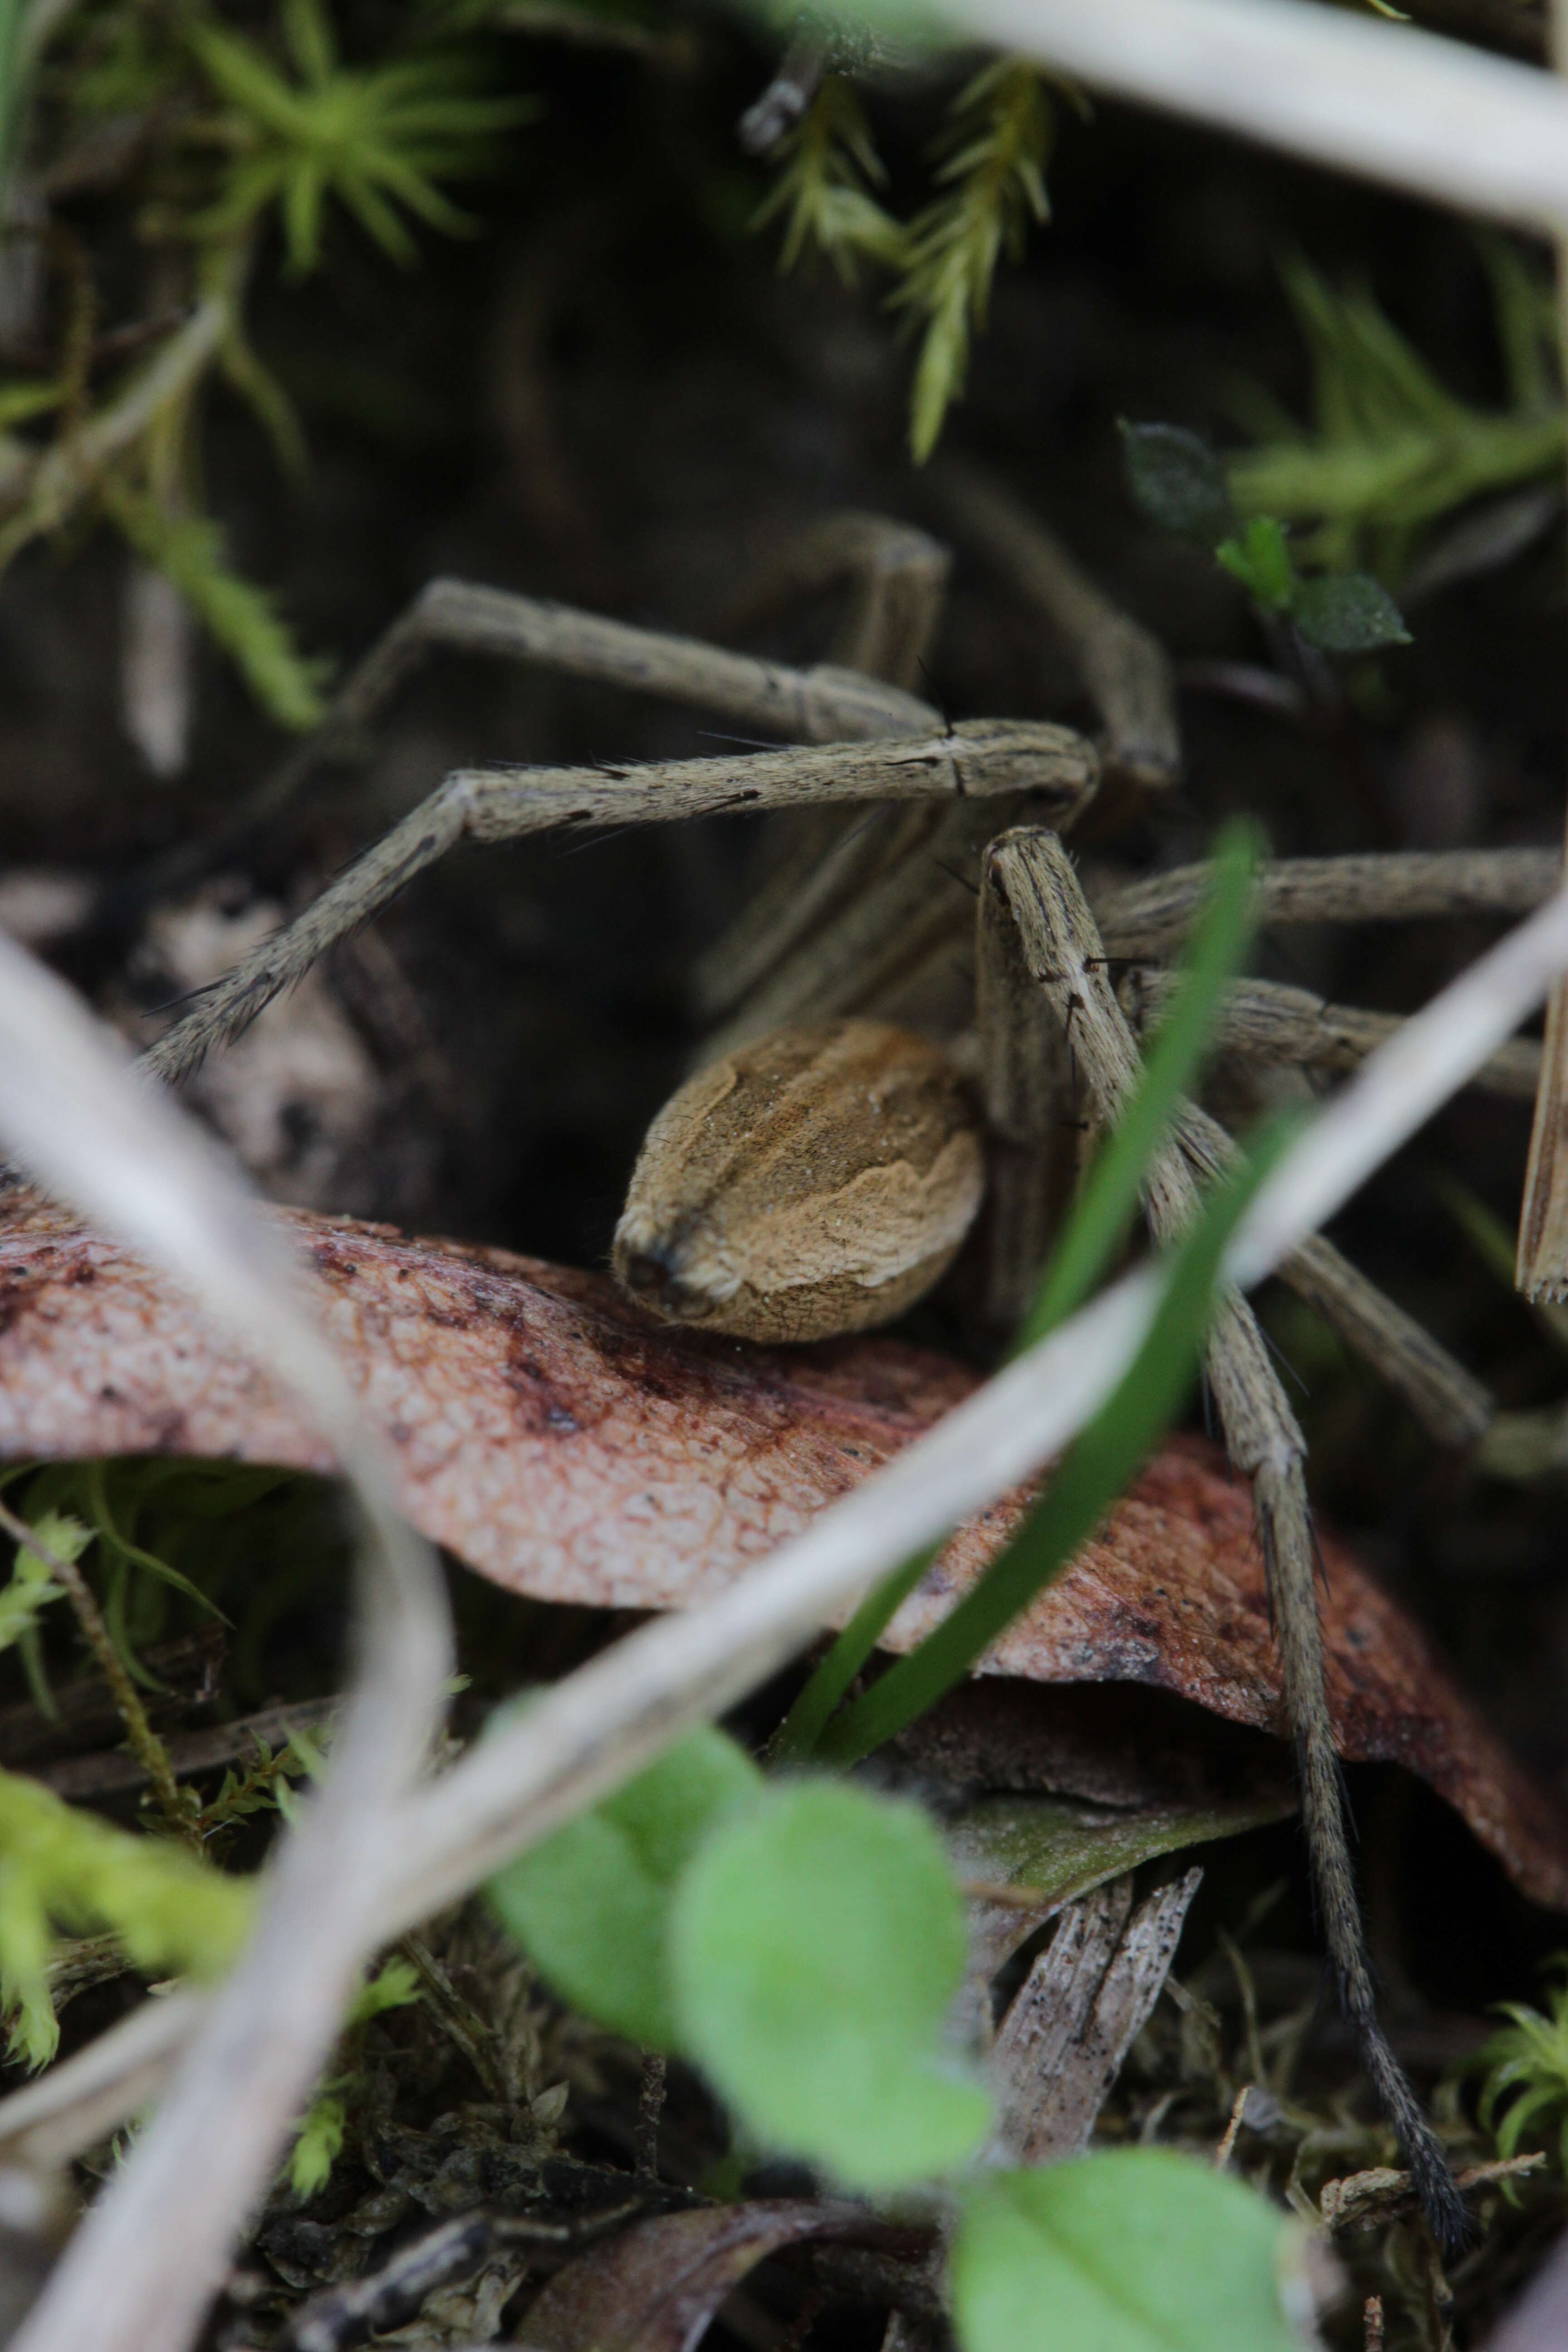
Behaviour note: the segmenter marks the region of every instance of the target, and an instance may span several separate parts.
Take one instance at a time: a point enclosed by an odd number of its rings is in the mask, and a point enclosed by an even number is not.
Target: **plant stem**
[[[177,1782],[166,1748],[153,1729],[141,1698],[110,1637],[97,1601],[77,1564],[54,1551],[24,1519],[0,1499],[0,1529],[42,1562],[66,1592],[126,1729],[128,1746],[146,1773],[162,1812],[181,1841],[199,1853],[201,1843],[189,1811],[183,1805]]]

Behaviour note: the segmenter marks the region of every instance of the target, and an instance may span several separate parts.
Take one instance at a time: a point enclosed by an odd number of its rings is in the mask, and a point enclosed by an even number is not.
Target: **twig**
[[[18,2352],[63,2352],[89,2341],[101,2352],[184,2352],[222,2277],[233,2232],[268,2178],[289,2125],[331,2048],[357,1972],[374,1946],[366,1941],[371,1893],[386,1864],[384,1837],[437,1727],[451,1648],[443,1591],[431,1552],[397,1513],[392,1474],[334,1356],[313,1325],[295,1264],[201,1134],[134,1078],[71,992],[13,943],[0,937],[0,1124],[5,1146],[45,1183],[167,1269],[303,1401],[342,1464],[358,1507],[357,1672],[330,1775],[276,1861],[250,1943],[210,2010],[159,2114],[86,2220],[15,2343]]]
[[[667,2062],[663,2053],[654,2050],[644,2050],[635,2142],[635,2165],[637,2172],[657,2179],[658,2168],[658,2134],[666,2094]]]
[[[18,1515],[0,1500],[0,1527],[19,1547],[41,1560],[67,1594],[124,1725],[132,1752],[152,1787],[165,1819],[184,1843],[199,1851],[199,1842],[189,1809],[184,1806],[167,1750],[153,1730],[142,1700],[110,1635],[95,1597],[77,1564],[58,1553]]]
[[[248,1756],[254,1759],[262,1744],[285,1748],[295,1731],[308,1732],[336,1718],[343,1704],[341,1696],[271,1707],[233,1721],[178,1736],[160,1744],[176,1780],[187,1779]],[[139,1754],[111,1750],[73,1755],[29,1768],[29,1775],[70,1802],[80,1802],[132,1790],[151,1776]]]
[[[1568,90],[1528,67],[1479,52],[1418,28],[1321,8],[1311,0],[963,0],[950,11],[969,35],[1021,52],[1095,87],[1205,122],[1453,208],[1464,208],[1520,226],[1549,231],[1568,219]]]
[[[79,432],[43,455],[34,470],[24,506],[0,533],[0,566],[8,562],[34,536],[55,528],[109,461],[137,441],[162,408],[195,383],[217,349],[231,321],[232,302],[226,293],[206,298],[122,395]]]
[[[1226,2126],[1214,2158],[1215,2170],[1225,2170],[1228,2166],[1243,2120],[1251,2085],[1244,2086],[1237,2093]]]

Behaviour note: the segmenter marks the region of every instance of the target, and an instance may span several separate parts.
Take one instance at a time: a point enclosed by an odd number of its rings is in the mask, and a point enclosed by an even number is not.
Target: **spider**
[[[845,611],[831,662],[804,669],[457,581],[433,581],[347,680],[325,725],[291,757],[247,815],[276,811],[374,720],[414,666],[437,646],[537,664],[700,708],[783,741],[774,749],[627,767],[458,771],[357,859],[313,904],[203,994],[147,1055],[153,1070],[178,1082],[458,841],[739,813],[762,818],[757,887],[693,971],[692,992],[713,1103],[748,1077],[763,1104],[837,1054],[853,1105],[881,1084],[887,1161],[898,1161],[912,1096],[934,1087],[939,1141],[972,1135],[936,1223],[911,1213],[866,1277],[864,1265],[822,1262],[780,1327],[703,1287],[668,1216],[624,1220],[617,1269],[658,1311],[763,1337],[815,1338],[886,1318],[943,1270],[978,1200],[982,1144],[991,1177],[984,1308],[998,1328],[1021,1315],[1094,1125],[1114,1122],[1138,1076],[1140,1035],[1173,984],[1165,966],[1204,894],[1202,865],[1136,881],[1110,869],[1081,878],[1064,844],[1097,793],[1159,793],[1180,767],[1169,667],[1160,646],[1107,599],[1051,535],[980,478],[949,468],[940,491],[951,517],[1066,640],[1102,726],[1098,745],[1062,724],[989,719],[950,725],[911,689],[941,616],[949,555],[927,532],[875,516],[837,516],[805,532],[732,618],[739,633],[804,592],[840,591]],[[1465,2224],[1447,2164],[1379,2025],[1344,1829],[1323,1681],[1304,1442],[1248,1304],[1223,1299],[1207,1346],[1207,1374],[1232,1461],[1251,1482],[1299,1753],[1303,1813],[1329,1947],[1368,2071],[1437,2228],[1452,2241]],[[1284,860],[1262,867],[1257,900],[1268,925],[1525,910],[1555,887],[1556,856],[1526,850]],[[1282,1277],[1369,1360],[1440,1444],[1472,1445],[1496,1413],[1485,1387],[1320,1236],[1281,1267]],[[1231,1071],[1348,1068],[1396,1024],[1391,1017],[1327,1004],[1303,991],[1249,979],[1230,989],[1216,1043]],[[1189,1104],[1146,1177],[1146,1217],[1157,1241],[1178,1234],[1236,1147],[1215,1117]],[[1540,1049],[1517,1042],[1492,1058],[1479,1082],[1514,1096],[1534,1093]],[[752,1228],[779,1231],[788,1185],[761,1183]],[[974,943],[973,983],[957,969],[964,940]],[[816,1219],[812,1245],[833,1255],[827,1221]]]

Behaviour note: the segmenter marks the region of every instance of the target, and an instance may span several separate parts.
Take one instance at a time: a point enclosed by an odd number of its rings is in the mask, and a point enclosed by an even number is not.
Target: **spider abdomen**
[[[806,1341],[866,1328],[892,1319],[939,1278],[954,1256],[980,1206],[985,1174],[975,1107],[954,1064],[931,1042],[877,1022],[845,1019],[776,1030],[721,1057],[682,1086],[653,1121],[639,1155],[614,1244],[613,1267],[623,1286],[663,1318],[762,1342]]]

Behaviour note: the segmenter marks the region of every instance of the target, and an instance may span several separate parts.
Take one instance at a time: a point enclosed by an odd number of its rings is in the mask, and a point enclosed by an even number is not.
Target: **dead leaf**
[[[989,2064],[998,2108],[990,2161],[1040,2166],[1086,2151],[1100,2108],[1164,1984],[1202,1870],[1194,1868],[1154,1893],[1132,1914],[1131,1876],[1111,1880],[1068,1907],[1049,1946],[1038,1956],[998,2029]]]
[[[816,2238],[864,2237],[876,2227],[863,2208],[825,2200],[786,2200],[746,2202],[655,2219],[626,2231],[608,2245],[575,2259],[548,2283],[521,2324],[520,2340],[535,2352],[689,2352],[727,2295],[754,2266],[783,2247]]]
[[[884,1337],[775,1350],[651,1325],[603,1278],[487,1249],[412,1241],[390,1228],[286,1216],[321,1283],[325,1323],[401,1463],[405,1504],[420,1528],[496,1583],[540,1600],[638,1611],[689,1606],[716,1593],[970,1393],[976,1378],[962,1366]],[[287,1401],[207,1328],[172,1286],[110,1244],[37,1209],[0,1228],[0,1458],[77,1458],[151,1451],[325,1470],[329,1460]],[[1178,1695],[1233,1722],[1284,1735],[1283,1699],[1247,1487],[1201,1439],[1180,1437],[1152,1460],[1069,1571],[1005,1633],[985,1671],[1044,1684],[1139,1683]],[[1445,1672],[1426,1637],[1325,1534],[1323,1616],[1330,1703],[1342,1755],[1397,1762],[1430,1782],[1536,1901],[1568,1910],[1568,1819],[1501,1747]],[[1012,1496],[967,1523],[889,1630],[888,1647],[909,1650],[1016,1527],[1027,1496]]]

